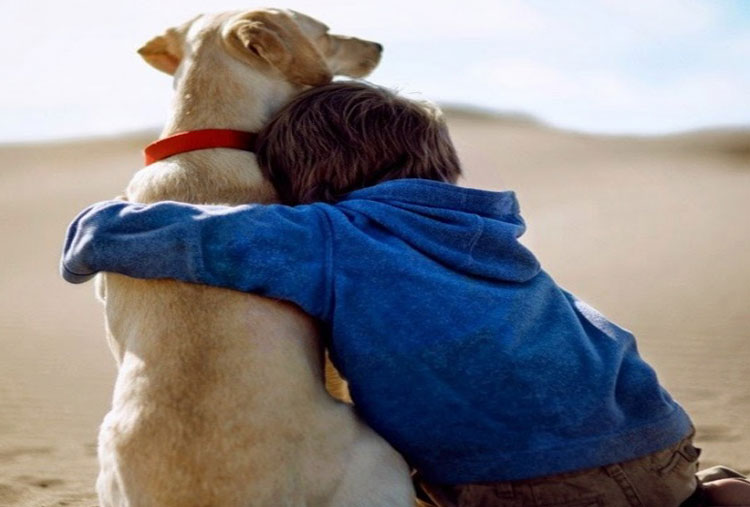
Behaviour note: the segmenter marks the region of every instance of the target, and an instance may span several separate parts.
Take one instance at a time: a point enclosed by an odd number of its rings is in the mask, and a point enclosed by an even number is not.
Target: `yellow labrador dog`
[[[329,397],[323,384],[323,355],[313,321],[293,306],[247,294],[165,280],[145,281],[108,273],[99,279],[99,294],[105,300],[108,337],[119,367],[112,407],[101,427],[99,438],[100,473],[96,485],[102,506],[367,506],[378,507],[414,505],[414,494],[405,462],[385,441],[357,419],[350,407]],[[200,16],[149,41],[138,53],[153,67],[174,76],[175,102],[162,137],[179,132],[210,128],[257,131],[268,118],[298,91],[330,81],[335,73],[355,77],[367,75],[379,62],[381,45],[355,38],[331,35],[322,23],[293,11],[267,9]],[[139,170],[127,188],[127,199],[138,202],[165,200],[231,204],[275,201],[274,189],[261,177],[254,155],[243,151],[221,148],[181,153]]]

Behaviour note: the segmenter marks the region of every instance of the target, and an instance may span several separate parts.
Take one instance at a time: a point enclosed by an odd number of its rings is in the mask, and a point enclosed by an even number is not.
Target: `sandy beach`
[[[462,184],[491,189],[515,189],[528,227],[525,240],[557,282],[636,334],[642,355],[655,367],[664,385],[694,418],[703,467],[721,463],[750,474],[750,226],[750,130],[713,130],[658,137],[604,137],[556,130],[532,121],[455,111],[449,115],[451,130],[467,175]],[[63,282],[56,269],[66,224],[88,203],[117,196],[141,164],[140,149],[156,135],[155,131],[118,137],[56,143],[0,146],[0,236],[3,245],[0,266],[0,506],[96,506],[96,429],[108,408],[116,367],[104,338],[102,308],[94,297],[93,284],[74,286]]]

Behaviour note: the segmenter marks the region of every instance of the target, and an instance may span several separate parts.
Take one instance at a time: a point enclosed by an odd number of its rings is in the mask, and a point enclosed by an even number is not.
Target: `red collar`
[[[213,148],[230,148],[253,152],[257,134],[243,131],[223,129],[205,129],[178,133],[156,141],[145,148],[144,152],[146,166],[177,154],[197,150]]]

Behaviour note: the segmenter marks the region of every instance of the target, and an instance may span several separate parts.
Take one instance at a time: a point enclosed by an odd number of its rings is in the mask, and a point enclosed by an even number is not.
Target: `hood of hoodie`
[[[429,180],[413,179],[401,179],[389,181],[349,193],[337,204],[337,208],[363,214],[393,235],[424,255],[452,270],[472,276],[512,282],[526,282],[541,271],[537,258],[517,239],[526,231],[515,194],[511,191],[498,192],[459,187],[451,184]]]

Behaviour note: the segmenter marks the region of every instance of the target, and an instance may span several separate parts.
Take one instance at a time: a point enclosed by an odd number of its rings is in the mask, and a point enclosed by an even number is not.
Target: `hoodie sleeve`
[[[61,275],[70,283],[83,283],[101,271],[115,272],[138,278],[168,278],[250,292],[295,303],[314,316],[323,317],[328,311],[330,279],[330,227],[322,209],[315,205],[292,207],[280,205],[207,206],[168,202],[145,205],[113,201],[95,204],[77,216],[68,228],[61,263]]]

